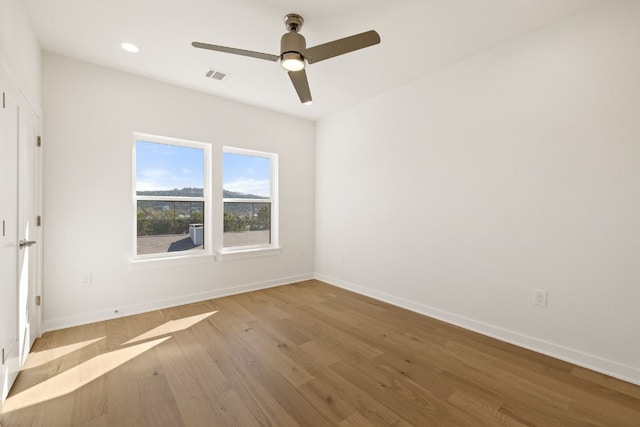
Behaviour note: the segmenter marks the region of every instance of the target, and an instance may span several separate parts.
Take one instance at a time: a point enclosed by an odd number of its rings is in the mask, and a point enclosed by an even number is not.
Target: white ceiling
[[[256,0],[25,0],[42,50],[60,54],[223,97],[308,119],[316,120],[339,110],[358,103],[576,13],[602,0]],[[311,46],[372,29],[381,34],[381,44],[306,67],[314,103],[310,106],[301,105],[285,71],[276,63],[246,57],[192,48],[191,41],[198,41],[279,55],[280,36],[286,31],[283,20],[284,15],[291,12],[301,14],[306,20],[301,32]],[[230,78],[224,82],[208,79],[204,76],[210,67],[229,74]],[[127,53],[119,47],[124,40],[140,46],[139,54]]]

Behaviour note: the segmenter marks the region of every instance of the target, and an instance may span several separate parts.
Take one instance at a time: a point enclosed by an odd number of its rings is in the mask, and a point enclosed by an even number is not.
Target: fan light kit
[[[306,63],[312,64],[318,62],[380,43],[380,37],[377,32],[373,30],[325,43],[306,49],[306,40],[299,32],[304,22],[300,15],[291,13],[285,16],[285,25],[288,32],[281,37],[281,44],[280,55],[276,55],[228,47],[196,42],[191,43],[193,47],[245,56],[276,62],[280,61],[282,67],[287,71],[302,104],[308,105],[313,103],[305,70]]]
[[[304,58],[300,54],[293,52],[289,52],[282,55],[281,64],[284,69],[288,71],[296,72],[304,69],[305,67]]]

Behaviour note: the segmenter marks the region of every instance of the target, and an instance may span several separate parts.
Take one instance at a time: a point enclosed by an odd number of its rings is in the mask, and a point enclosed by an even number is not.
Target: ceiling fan
[[[305,70],[305,61],[311,64],[374,45],[380,43],[380,37],[377,32],[373,30],[336,40],[312,47],[307,49],[305,39],[299,32],[304,22],[303,18],[297,14],[290,13],[283,18],[288,32],[281,37],[281,55],[276,55],[228,47],[197,42],[192,43],[193,47],[246,56],[275,62],[280,61],[283,68],[287,71],[302,104],[311,104],[312,98]]]

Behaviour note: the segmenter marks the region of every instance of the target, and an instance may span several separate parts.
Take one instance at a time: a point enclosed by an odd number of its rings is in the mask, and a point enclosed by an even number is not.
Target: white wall
[[[120,315],[312,277],[314,265],[314,123],[210,96],[52,54],[46,53],[43,59],[45,180],[44,330],[113,317],[116,308]],[[182,266],[144,269],[131,268],[130,259],[133,253],[132,136],[133,131],[279,153],[280,239],[283,251],[277,256]],[[92,287],[82,287],[82,274],[92,273]]]
[[[640,1],[612,1],[355,107],[318,122],[316,137],[316,270],[318,278],[420,311],[497,337],[640,383],[640,32]],[[548,307],[533,306],[534,287],[548,290]]]
[[[7,69],[19,88],[27,99],[34,111],[39,112],[41,103],[41,51],[29,20],[24,2],[20,0],[0,0],[0,65]]]

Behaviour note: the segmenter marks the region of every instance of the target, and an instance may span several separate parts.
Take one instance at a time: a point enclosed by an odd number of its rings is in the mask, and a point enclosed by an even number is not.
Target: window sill
[[[271,256],[279,255],[282,251],[282,247],[275,247],[273,248],[263,248],[247,249],[225,250],[219,252],[219,261],[228,261],[251,258]]]
[[[129,265],[131,271],[136,270],[144,270],[171,267],[175,267],[191,265],[212,263],[216,261],[216,256],[212,254],[204,254],[200,255],[193,255],[169,257],[135,258],[131,258]]]

